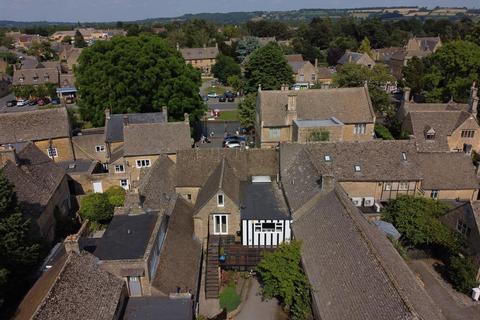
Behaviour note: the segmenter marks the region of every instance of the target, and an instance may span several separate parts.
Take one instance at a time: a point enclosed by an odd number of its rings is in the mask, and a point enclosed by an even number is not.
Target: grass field
[[[222,309],[225,308],[227,309],[227,312],[229,312],[236,309],[240,303],[241,299],[234,287],[228,286],[230,287],[225,288],[220,294],[219,298],[220,302],[220,306]]]
[[[238,115],[238,110],[221,110],[219,115],[218,120],[231,121],[237,121],[239,120]]]

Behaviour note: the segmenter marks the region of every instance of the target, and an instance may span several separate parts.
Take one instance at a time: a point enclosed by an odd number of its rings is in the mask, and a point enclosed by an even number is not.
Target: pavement
[[[239,313],[235,317],[236,320],[250,320],[254,319],[269,320],[285,320],[289,318],[286,315],[279,304],[277,299],[263,300],[260,291],[260,284],[256,278],[252,278],[250,287],[246,298]]]
[[[410,267],[419,277],[424,284],[425,289],[432,299],[440,309],[447,320],[476,320],[480,319],[480,302],[475,302],[467,296],[456,291],[444,280],[440,276],[433,266],[437,262],[432,259],[422,259],[420,260],[412,260],[408,262]]]

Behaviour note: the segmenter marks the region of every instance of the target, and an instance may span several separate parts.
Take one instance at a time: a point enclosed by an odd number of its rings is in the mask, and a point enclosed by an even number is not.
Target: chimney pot
[[[162,108],[162,112],[166,123],[167,121],[168,123],[168,110],[166,106],[164,106]]]
[[[188,113],[184,113],[184,122],[189,123],[189,114]]]
[[[18,160],[16,152],[16,150],[13,146],[9,145],[4,145],[6,146],[0,146],[0,163],[2,164],[6,163],[7,160],[9,160],[18,165]]]
[[[123,118],[123,122],[124,126],[128,126],[129,122],[128,116],[126,115],[124,115]]]
[[[411,89],[407,87],[405,88],[404,89],[404,101],[406,102],[410,101],[410,99]]]

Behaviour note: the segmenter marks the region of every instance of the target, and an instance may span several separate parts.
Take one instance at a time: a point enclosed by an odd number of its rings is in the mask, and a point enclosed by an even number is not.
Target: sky
[[[123,21],[162,17],[173,17],[182,15],[186,13],[215,12],[287,10],[306,8],[340,8],[386,6],[401,6],[414,5],[431,7],[440,6],[465,6],[471,8],[480,8],[480,0],[413,0],[395,1],[373,0],[358,0],[354,1],[348,0],[267,0],[0,0],[0,20],[29,21],[51,21],[86,22]]]

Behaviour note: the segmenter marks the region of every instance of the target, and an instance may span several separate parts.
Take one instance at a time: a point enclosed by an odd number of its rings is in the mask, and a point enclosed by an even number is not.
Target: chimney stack
[[[322,175],[320,179],[321,189],[324,192],[328,192],[334,189],[335,183],[335,178],[333,175],[325,174],[326,175]]]
[[[110,109],[108,108],[106,109],[105,110],[105,119],[108,120],[110,119],[110,114],[111,116]]]
[[[290,92],[288,95],[287,106],[287,110],[286,125],[291,125],[293,121],[297,119],[297,105],[296,107],[297,99],[297,93],[295,92]]]
[[[285,84],[282,84],[281,87],[281,91],[288,91],[289,90],[289,86]]]
[[[165,122],[168,122],[168,111],[166,106],[163,106],[162,109],[163,116],[165,120]]]
[[[318,60],[319,59],[315,58],[315,62],[314,67],[317,68],[318,68]]]
[[[260,92],[262,90],[261,85],[262,84],[258,84],[258,92]]]
[[[177,41],[176,46],[177,51],[181,50],[180,49],[179,43]]]
[[[123,118],[123,124],[124,126],[128,126],[129,122],[128,116],[126,115],[124,115]]]
[[[189,114],[188,113],[184,113],[184,121],[185,123],[189,123]]]
[[[4,146],[0,146],[0,164],[4,164],[9,160],[16,164],[18,164],[18,159],[16,153],[16,151],[14,147],[10,145],[6,145]]]

